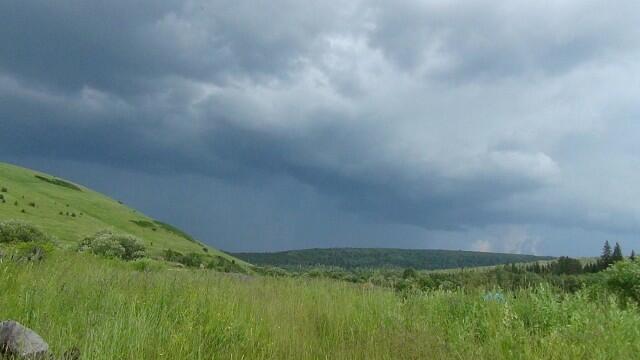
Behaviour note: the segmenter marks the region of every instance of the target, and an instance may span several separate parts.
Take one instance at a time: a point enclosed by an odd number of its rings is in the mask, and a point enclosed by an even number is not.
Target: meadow
[[[140,268],[136,263],[59,250],[39,262],[20,262],[5,260],[0,263],[0,319],[14,319],[37,331],[48,341],[53,351],[59,354],[70,348],[79,348],[83,359],[476,359],[635,359],[640,352],[640,313],[633,303],[622,304],[614,294],[587,288],[573,293],[561,293],[543,284],[531,289],[501,292],[495,297],[487,297],[487,291],[466,289],[398,292],[388,288],[323,279],[236,275],[204,270],[178,269],[166,266]]]

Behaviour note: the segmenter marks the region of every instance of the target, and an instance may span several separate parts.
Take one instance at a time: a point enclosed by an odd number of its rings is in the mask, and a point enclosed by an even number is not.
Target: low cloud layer
[[[182,175],[202,179],[198,193],[220,194],[228,187],[264,198],[263,208],[246,209],[251,195],[225,199],[217,206],[238,209],[235,220],[202,220],[191,223],[170,211],[159,214],[177,220],[210,242],[232,249],[273,249],[312,246],[389,246],[444,247],[556,253],[582,241],[565,234],[597,234],[602,237],[627,239],[638,230],[640,191],[636,145],[640,140],[637,97],[640,93],[640,28],[632,15],[639,10],[636,2],[624,1],[613,8],[603,1],[562,1],[551,4],[517,4],[506,1],[408,1],[404,2],[354,1],[350,3],[281,1],[244,3],[236,1],[71,1],[57,2],[8,0],[0,4],[0,152],[3,160],[59,169],[104,187],[104,182],[72,170],[71,163],[139,174],[140,180],[177,182]],[[242,227],[243,217],[259,218],[269,211],[292,214],[289,225],[258,224],[251,230]],[[313,225],[308,233],[282,229],[323,222],[334,232]],[[154,200],[137,198],[137,206],[146,207]],[[199,196],[187,189],[184,198]],[[294,200],[300,197],[308,200],[302,206]],[[337,220],[332,214],[348,217],[348,221]],[[204,211],[194,206],[183,212]]]

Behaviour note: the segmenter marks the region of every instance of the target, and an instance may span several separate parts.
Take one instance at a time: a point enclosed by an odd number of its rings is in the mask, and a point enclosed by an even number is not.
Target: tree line
[[[584,262],[578,259],[563,256],[554,261],[547,263],[542,263],[538,262],[519,267],[514,264],[511,265],[510,272],[530,272],[540,274],[565,274],[572,275],[588,273],[595,273],[606,269],[616,262],[624,260],[624,256],[620,244],[616,242],[613,249],[608,241],[605,241],[601,255],[596,261]],[[636,259],[635,251],[632,250],[629,259],[634,260]]]

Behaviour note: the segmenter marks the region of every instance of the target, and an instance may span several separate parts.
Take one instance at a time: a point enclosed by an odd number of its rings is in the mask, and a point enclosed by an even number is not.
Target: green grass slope
[[[152,255],[160,254],[164,249],[171,249],[182,252],[194,252],[205,253],[205,247],[208,254],[222,256],[229,259],[235,258],[201,243],[182,231],[170,225],[151,218],[111,198],[80,185],[39,172],[0,162],[0,220],[15,219],[27,221],[39,227],[44,231],[56,237],[63,244],[76,244],[83,238],[105,228],[134,235],[142,239]],[[238,262],[246,265],[242,260]]]
[[[549,257],[529,255],[445,250],[423,250],[372,248],[332,248],[328,249],[315,249],[297,250],[268,253],[231,253],[236,257],[256,265],[267,265],[285,268],[304,268],[318,266],[333,266],[347,269],[362,268],[413,268],[421,270],[451,269],[453,268],[490,266],[511,263],[529,262],[553,259]]]

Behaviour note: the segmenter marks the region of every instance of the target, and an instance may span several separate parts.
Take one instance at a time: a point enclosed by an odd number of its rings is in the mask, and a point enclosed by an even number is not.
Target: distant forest
[[[331,248],[329,249],[317,249],[297,250],[267,253],[251,253],[247,252],[231,253],[236,257],[259,266],[275,266],[286,269],[305,268],[320,266],[338,267],[346,269],[365,268],[413,268],[419,270],[430,270],[499,265],[505,264],[553,259],[553,257],[515,254],[493,253],[466,251],[442,250],[418,250],[375,248]]]

